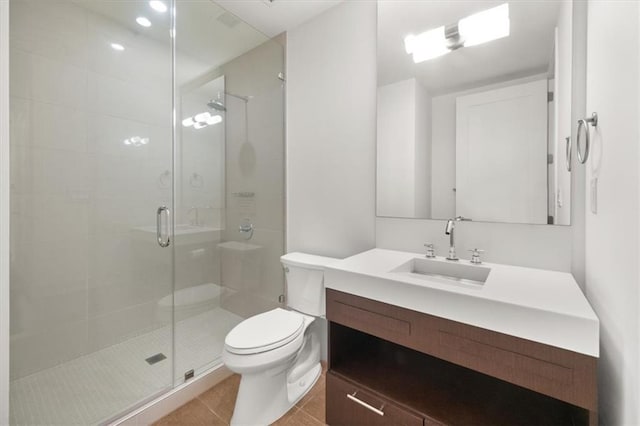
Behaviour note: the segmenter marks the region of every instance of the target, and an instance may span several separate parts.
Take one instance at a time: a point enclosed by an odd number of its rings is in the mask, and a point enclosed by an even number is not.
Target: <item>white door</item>
[[[457,101],[456,132],[456,214],[480,221],[547,224],[547,81],[543,79],[536,81],[459,97]]]

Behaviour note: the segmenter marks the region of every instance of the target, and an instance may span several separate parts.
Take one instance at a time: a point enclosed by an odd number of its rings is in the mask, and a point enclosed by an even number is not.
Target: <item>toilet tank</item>
[[[287,293],[287,306],[300,312],[314,316],[325,316],[325,308],[324,268],[340,259],[338,259],[295,252],[281,256],[281,262],[285,270]]]

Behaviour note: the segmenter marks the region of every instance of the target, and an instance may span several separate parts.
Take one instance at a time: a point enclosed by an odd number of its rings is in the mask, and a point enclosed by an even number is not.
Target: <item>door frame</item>
[[[10,256],[9,252],[10,242],[9,228],[10,208],[9,204],[10,196],[10,170],[9,113],[9,1],[0,1],[0,424],[9,424],[9,338],[10,334],[9,323],[9,272]]]

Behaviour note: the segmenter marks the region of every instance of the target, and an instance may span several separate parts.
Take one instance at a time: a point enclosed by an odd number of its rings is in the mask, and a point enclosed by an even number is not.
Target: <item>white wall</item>
[[[416,202],[415,196],[416,190],[416,165],[414,161],[416,144],[415,132],[416,126],[416,79],[409,79],[386,85],[378,88],[377,118],[377,178],[376,211],[379,216],[414,217]]]
[[[599,388],[601,425],[636,425],[640,423],[639,402],[639,360],[640,350],[638,314],[640,310],[639,272],[640,242],[640,195],[640,151],[639,147],[640,127],[638,120],[640,113],[639,81],[640,69],[640,2],[591,1],[588,5],[587,108],[587,114],[596,111],[599,117],[598,129],[593,132],[592,152],[587,165],[586,214],[586,281],[587,297],[601,320],[601,357],[599,363]],[[591,212],[590,180],[598,177],[597,214]],[[616,49],[611,47],[619,44],[619,40],[624,40],[624,45]]]
[[[418,80],[416,80],[415,93],[415,114],[416,118],[415,123],[415,157],[413,161],[415,170],[415,191],[414,195],[416,206],[413,217],[430,217],[431,211],[431,188],[432,179],[431,175],[432,153],[432,137],[431,133],[432,121],[432,99],[430,95]]]
[[[431,199],[431,99],[426,90],[416,79],[412,78],[387,85],[378,88],[377,101],[377,192],[376,196],[377,202],[376,211],[378,216],[401,217],[426,217],[430,216]]]
[[[571,271],[571,228],[541,225],[504,224],[481,222],[460,222],[456,227],[456,246],[459,257],[469,259],[471,254],[466,251],[477,247],[486,251],[482,256],[485,261],[562,271]],[[440,256],[447,255],[449,244],[449,236],[444,234],[446,221],[440,220],[377,218],[376,238],[378,247],[420,253],[424,252],[424,243],[433,243],[436,247],[436,254]]]
[[[376,4],[372,2],[345,2],[288,33],[287,46],[287,250],[339,257],[345,257],[373,247],[375,240],[375,198],[376,82]]]
[[[9,54],[9,2],[1,1],[0,6],[0,425],[8,424],[9,420],[9,339],[10,332],[9,325],[9,217],[10,213],[9,200],[10,185],[9,178],[9,166],[10,162],[9,149]]]

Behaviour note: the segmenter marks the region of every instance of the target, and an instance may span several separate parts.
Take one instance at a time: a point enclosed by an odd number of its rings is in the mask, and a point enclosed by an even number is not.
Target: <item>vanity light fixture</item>
[[[458,23],[436,28],[417,35],[409,35],[404,39],[406,52],[413,55],[414,62],[418,63],[435,58],[462,47],[468,47],[509,36],[510,32],[509,9],[507,2],[501,5],[469,16],[458,21]]]
[[[150,0],[149,3],[150,7],[156,11],[161,13],[165,13],[168,9],[165,3],[161,1],[157,0]]]
[[[141,16],[137,18],[136,17],[136,22],[140,25],[147,28],[151,26],[152,25],[151,21],[148,18]]]

